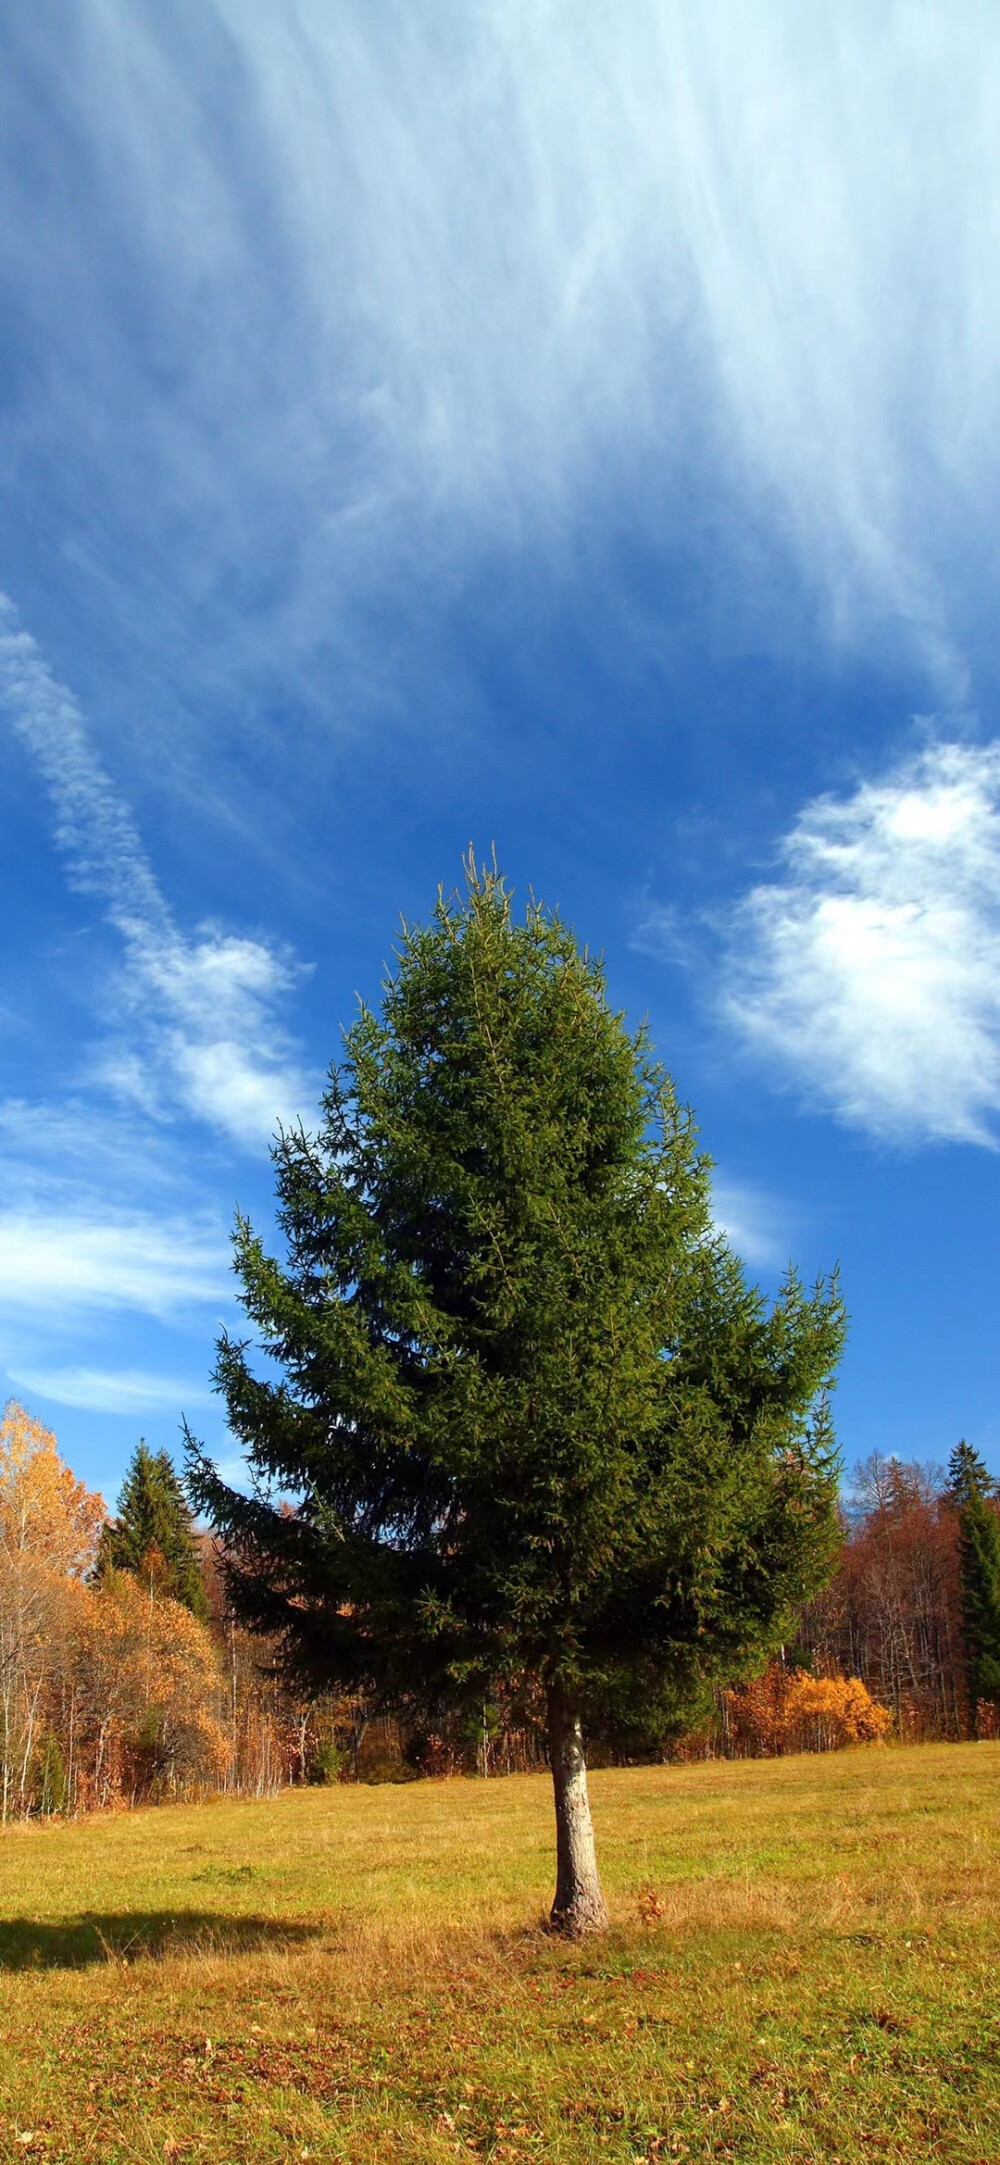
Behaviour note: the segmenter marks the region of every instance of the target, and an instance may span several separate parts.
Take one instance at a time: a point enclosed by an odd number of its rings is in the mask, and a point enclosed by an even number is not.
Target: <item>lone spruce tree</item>
[[[153,1454],[141,1438],[128,1468],[119,1497],[117,1517],[104,1528],[96,1569],[98,1577],[109,1568],[141,1576],[148,1570],[162,1592],[183,1605],[204,1621],[208,1615],[208,1603],[189,1512],[181,1482],[166,1450]]]
[[[980,1701],[995,1702],[1000,1698],[1000,1517],[997,1509],[996,1488],[979,1453],[963,1440],[954,1448],[949,1461],[949,1493],[958,1510],[960,1593],[966,1653],[966,1676],[970,1711],[973,1718]]]
[[[602,970],[557,918],[533,903],[518,922],[502,877],[469,858],[466,896],[440,900],[430,925],[405,929],[379,1015],[363,1007],[326,1092],[320,1133],[283,1132],[274,1150],[286,1261],[272,1260],[242,1217],[234,1241],[243,1302],[270,1367],[262,1374],[247,1340],[220,1339],[216,1379],[255,1480],[249,1496],[231,1490],[192,1441],[188,1489],[224,1538],[233,1603],[253,1629],[280,1636],[295,1671],[385,1695],[479,1696],[503,1675],[533,1673],[545,1691],[558,1833],[553,1926],[576,1936],[606,1923],[587,1796],[584,1739],[588,1725],[613,1723],[656,1736],[697,1707],[709,1686],[759,1666],[828,1571],[836,1538],[836,1470],[824,1401],[845,1328],[835,1284],[806,1293],[791,1273],[770,1313],[710,1219],[709,1164],[646,1039],[608,1007]]]

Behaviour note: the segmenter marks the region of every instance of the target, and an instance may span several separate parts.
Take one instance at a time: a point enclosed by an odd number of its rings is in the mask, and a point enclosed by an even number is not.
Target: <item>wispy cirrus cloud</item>
[[[81,1411],[155,1419],[205,1403],[212,1333],[233,1301],[228,1193],[214,1194],[190,1149],[180,1157],[176,1128],[110,1102],[81,1097],[67,1101],[8,1100],[0,1104],[0,1355],[12,1388]],[[200,1373],[201,1383],[191,1389],[187,1379]]]
[[[338,415],[351,410],[361,453],[354,513],[414,496],[524,535],[527,520],[564,517],[624,455],[676,465],[694,431],[708,455],[702,471],[737,495],[765,492],[842,633],[881,610],[908,623],[950,699],[963,695],[964,665],[951,628],[933,515],[959,487],[979,499],[995,458],[1000,317],[990,277],[1000,182],[993,113],[1000,77],[1000,45],[988,9],[974,5],[958,31],[916,0],[878,21],[860,1],[806,20],[793,0],[738,0],[723,13],[649,0],[611,17],[597,2],[499,0],[475,12],[452,0],[430,25],[399,3],[380,11],[301,0],[279,16],[220,0],[219,11],[255,96],[315,337],[340,356]],[[962,113],[962,156],[942,119]]]
[[[788,1209],[753,1183],[736,1180],[717,1172],[712,1182],[712,1212],[714,1224],[744,1260],[756,1268],[777,1269],[787,1262],[791,1245]]]
[[[88,1208],[80,1204],[49,1210],[36,1206],[0,1211],[0,1300],[7,1315],[33,1317],[57,1327],[71,1315],[113,1309],[132,1310],[164,1321],[196,1305],[211,1303],[218,1309],[229,1296],[230,1258],[218,1226],[201,1223],[184,1214],[168,1216],[135,1210],[115,1212],[109,1203],[95,1198]]]
[[[211,1395],[203,1383],[193,1384],[172,1376],[152,1374],[139,1370],[103,1370],[90,1367],[21,1367],[15,1364],[7,1370],[12,1382],[23,1391],[61,1405],[92,1412],[133,1416],[185,1411],[211,1404]]]
[[[226,1232],[227,1208],[215,1206],[198,1183],[196,1166],[178,1164],[173,1131],[109,1104],[95,1105],[83,1099],[49,1102],[22,1100],[0,1102],[0,1333],[10,1375],[19,1380],[55,1371],[75,1372],[82,1337],[93,1365],[97,1345],[103,1362],[121,1358],[120,1335],[147,1320],[167,1345],[193,1327],[200,1330],[227,1308],[231,1297],[231,1262]]]
[[[100,1072],[117,1090],[157,1116],[182,1110],[214,1125],[248,1148],[268,1142],[279,1120],[292,1118],[314,1096],[277,1013],[296,976],[289,956],[265,942],[205,928],[192,940],[180,934],[146,857],[134,822],[92,750],[80,708],[69,691],[55,681],[33,638],[20,627],[13,605],[0,594],[0,704],[36,761],[54,808],[57,838],[74,886],[99,896],[125,947],[125,971],[117,989],[117,1003],[129,1034],[105,1049]]]
[[[782,876],[753,889],[736,912],[723,1010],[728,1026],[783,1079],[851,1125],[903,1142],[951,1139],[996,1146],[1000,1135],[1000,744],[934,743],[880,779],[861,783],[849,796],[819,798],[804,809],[782,845]]]
[[[361,627],[356,670],[335,707],[313,681],[314,664],[403,564],[449,583],[473,552],[535,543],[554,561],[601,504],[644,499],[692,543],[689,447],[698,444],[698,500],[728,503],[737,533],[750,503],[800,566],[835,637],[858,638],[886,619],[902,624],[949,702],[965,696],[965,601],[1000,483],[1000,304],[994,270],[1000,195],[1000,37],[986,0],[969,0],[957,21],[921,0],[805,11],[793,0],[732,0],[723,10],[652,0],[611,12],[597,0],[446,0],[429,14],[394,0],[291,0],[276,10],[225,0],[170,11],[112,0],[72,16],[57,60],[44,16],[27,9],[11,28],[10,92],[47,132],[58,184],[44,191],[11,161],[12,200],[0,247],[29,353],[11,410],[21,464],[64,501],[84,570],[173,677],[172,638],[195,617],[202,633],[187,661],[187,683],[290,682],[336,726],[384,664]],[[89,479],[100,474],[101,525],[88,517]]]

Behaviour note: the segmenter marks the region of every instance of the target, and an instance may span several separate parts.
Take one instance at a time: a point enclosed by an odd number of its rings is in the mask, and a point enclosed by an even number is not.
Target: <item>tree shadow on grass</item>
[[[102,1914],[87,1912],[62,1920],[39,1920],[26,1917],[0,1919],[0,1971],[76,1968],[176,1955],[217,1955],[299,1947],[318,1936],[320,1926],[253,1916],[229,1916],[217,1913],[179,1909],[173,1912],[159,1911]]]

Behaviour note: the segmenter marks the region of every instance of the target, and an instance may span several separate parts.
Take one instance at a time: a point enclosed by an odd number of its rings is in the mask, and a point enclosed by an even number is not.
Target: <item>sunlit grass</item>
[[[113,2160],[342,2161],[715,2159],[826,2161],[950,2159],[992,2165],[1000,2158],[1000,2015],[995,1987],[1000,1919],[1000,1744],[857,1752],[766,1763],[602,1772],[591,1783],[612,1932],[606,1941],[566,1948],[540,1929],[552,1882],[551,1798],[545,1778],[293,1792],[273,1802],[163,1809],[63,1826],[12,1829],[0,1840],[0,2157]]]

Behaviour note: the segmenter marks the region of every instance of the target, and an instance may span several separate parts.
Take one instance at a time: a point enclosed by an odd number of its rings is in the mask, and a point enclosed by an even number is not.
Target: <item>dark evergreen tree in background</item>
[[[970,1710],[973,1715],[979,1702],[1000,1699],[1000,1518],[997,1507],[997,1485],[990,1477],[981,1456],[963,1440],[954,1448],[949,1461],[949,1492],[959,1514],[959,1562],[963,1629],[966,1648],[966,1674]]]
[[[322,1684],[478,1701],[497,1679],[533,1675],[545,1691],[557,1821],[556,1926],[577,1933],[605,1922],[587,1798],[583,1739],[588,1723],[660,1736],[697,1710],[710,1686],[758,1668],[830,1570],[836,1542],[836,1470],[825,1397],[843,1341],[843,1309],[834,1283],[806,1293],[792,1273],[770,1311],[710,1219],[710,1166],[647,1041],[608,1007],[602,970],[558,919],[533,903],[517,922],[501,877],[469,861],[467,897],[440,901],[430,926],[407,928],[379,1015],[363,1008],[330,1081],[320,1134],[283,1133],[274,1151],[286,1262],[271,1260],[243,1218],[235,1236],[242,1300],[269,1365],[262,1373],[248,1341],[221,1338],[216,1379],[255,1480],[249,1496],[230,1489],[192,1441],[188,1488],[224,1538],[233,1604],[255,1630],[282,1635],[290,1667]]]
[[[98,1575],[109,1568],[126,1571],[138,1576],[149,1573],[159,1591],[187,1607],[204,1621],[208,1614],[208,1603],[190,1513],[178,1475],[166,1450],[153,1454],[142,1438],[133,1455],[119,1497],[116,1518],[105,1527],[97,1567]]]

